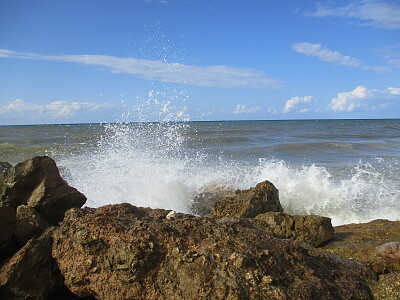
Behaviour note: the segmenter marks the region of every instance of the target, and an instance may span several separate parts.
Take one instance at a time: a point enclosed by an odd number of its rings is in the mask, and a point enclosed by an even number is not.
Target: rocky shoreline
[[[13,167],[5,162],[0,165],[0,299],[260,299],[400,299],[400,221],[375,220],[368,223],[343,225],[333,228],[329,218],[318,216],[301,216],[285,214],[279,201],[278,190],[268,181],[259,183],[256,187],[242,191],[206,190],[193,200],[193,211],[200,216],[178,213],[173,211],[138,207],[128,204],[107,205],[96,209],[84,207],[86,197],[63,180],[55,163],[51,158],[44,156],[30,159]]]

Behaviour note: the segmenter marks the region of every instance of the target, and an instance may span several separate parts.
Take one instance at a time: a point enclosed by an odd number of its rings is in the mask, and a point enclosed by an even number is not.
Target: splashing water
[[[348,167],[340,172],[315,165],[302,165],[292,166],[283,160],[261,159],[257,165],[228,158],[222,154],[212,155],[203,148],[190,148],[188,134],[192,124],[183,122],[162,122],[160,123],[105,124],[105,130],[97,148],[91,152],[62,158],[62,163],[69,171],[68,181],[88,197],[87,205],[97,207],[102,205],[126,202],[139,206],[169,209],[190,213],[191,202],[201,189],[209,185],[218,185],[226,188],[241,189],[249,188],[264,180],[269,180],[279,189],[281,202],[286,213],[295,214],[315,214],[331,217],[334,225],[355,222],[364,222],[378,218],[399,219],[399,188],[398,183],[390,181],[384,173],[371,165],[360,162],[352,167]]]

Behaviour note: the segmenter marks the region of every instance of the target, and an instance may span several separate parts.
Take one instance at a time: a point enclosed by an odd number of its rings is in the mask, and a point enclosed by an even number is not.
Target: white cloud
[[[362,25],[371,26],[387,29],[400,29],[400,5],[398,1],[367,0],[359,0],[357,1],[351,1],[348,5],[334,8],[318,4],[316,11],[312,13],[306,13],[305,16],[322,17],[329,17],[352,18],[359,19],[365,21]]]
[[[285,108],[284,106],[283,112],[285,113],[289,113],[289,112],[294,110],[297,105],[301,103],[309,103],[315,98],[312,96],[305,96],[303,97],[294,97],[286,101]],[[301,109],[300,112],[304,112],[309,111],[305,109]]]
[[[334,111],[338,111],[351,112],[358,108],[363,107],[367,107],[366,99],[375,100],[373,107],[377,107],[376,102],[380,100],[386,100],[392,97],[395,97],[400,94],[400,88],[392,87],[383,90],[377,89],[368,89],[363,86],[357,86],[355,89],[349,92],[342,92],[338,93],[337,97],[331,100],[330,108]],[[378,107],[383,107],[387,105],[387,103],[379,103]]]
[[[393,60],[389,60],[388,63],[389,64],[396,68],[400,68],[400,59],[391,59]]]
[[[259,106],[255,107],[251,107],[249,108],[245,106],[247,105],[243,105],[237,104],[233,112],[233,114],[249,114],[257,112],[260,108]]]
[[[204,66],[186,65],[178,63],[168,63],[157,60],[145,60],[133,58],[124,58],[101,55],[71,55],[49,56],[30,53],[17,52],[4,49],[0,49],[0,58],[15,58],[35,60],[45,60],[71,62],[101,67],[113,73],[122,73],[135,75],[145,79],[199,86],[234,88],[249,88],[274,89],[282,87],[282,82],[278,79],[266,77],[263,73],[252,69],[231,67],[227,66]]]
[[[67,122],[75,117],[79,115],[96,114],[103,109],[108,109],[114,106],[107,103],[99,104],[87,102],[77,102],[57,101],[45,104],[37,104],[26,102],[21,99],[16,99],[16,100],[0,107],[0,116],[2,116],[2,121],[9,120],[16,120],[16,124],[21,122],[25,124],[30,123],[30,124],[40,122],[50,123],[54,121],[59,122]]]
[[[360,67],[362,64],[360,60],[356,58],[353,58],[349,56],[345,56],[338,51],[334,51],[324,48],[323,48],[321,44],[314,44],[306,42],[302,42],[304,43],[299,43],[293,44],[293,50],[299,53],[304,54],[308,56],[312,56],[316,57],[322,61],[328,62],[336,64],[354,67]]]
[[[400,95],[400,88],[389,87],[387,90],[391,93],[389,94],[396,95]]]
[[[344,55],[338,51],[334,51],[326,48],[323,48],[321,44],[314,44],[306,42],[301,43],[297,43],[292,45],[293,50],[299,53],[315,57],[322,61],[327,62],[334,64],[348,66],[353,67],[357,67],[374,72],[380,75],[384,75],[389,73],[393,70],[385,66],[367,66],[363,65],[361,60],[348,56]]]

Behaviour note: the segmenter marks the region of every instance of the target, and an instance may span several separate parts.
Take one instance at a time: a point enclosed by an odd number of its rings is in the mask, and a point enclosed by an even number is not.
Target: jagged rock
[[[57,288],[61,286],[63,279],[54,260],[51,255],[53,228],[47,229],[38,239],[32,239],[1,267],[0,272],[0,299],[48,299],[52,292]]]
[[[296,241],[308,243],[316,247],[331,239],[334,234],[334,230],[331,224],[331,219],[326,217],[311,215],[290,215],[280,212],[270,212],[258,215],[255,219],[264,222],[272,231],[275,237],[286,238],[292,239]]]
[[[26,243],[29,239],[35,236],[41,234],[46,228],[51,227],[51,224],[44,219],[35,209],[29,206],[25,205],[21,205],[17,208],[16,219],[17,219],[16,224],[15,234],[18,240],[22,245]]]
[[[0,162],[0,173],[4,173],[10,169],[11,167],[12,169],[12,164],[11,164],[8,162]]]
[[[15,212],[12,208],[8,207],[0,207],[0,263],[5,259],[9,257],[18,250],[19,246],[15,238],[14,233],[16,226],[16,216]]]
[[[252,219],[223,218],[216,219],[180,214],[178,218],[167,220],[166,217],[170,211],[135,207],[129,204],[108,205],[97,209],[82,208],[69,210],[60,226],[54,233],[53,254],[65,279],[65,283],[69,289],[80,297],[93,296],[99,299],[311,299],[371,299],[371,291],[369,285],[375,282],[375,273],[362,263],[330,255],[291,241],[273,238],[267,226],[255,226],[262,222]]]
[[[396,254],[386,255],[390,252],[387,243],[400,241],[400,221],[375,220],[367,223],[342,225],[334,228],[335,232],[333,239],[325,245],[319,249],[338,255],[367,263],[378,273],[385,273],[389,272],[400,271],[400,260],[395,257]],[[386,248],[389,252],[382,251]],[[396,244],[390,244],[393,246]]]
[[[211,217],[216,218],[227,217],[225,216],[240,218],[253,218],[260,214],[267,212],[282,212],[283,210],[279,200],[278,191],[270,181],[265,181],[256,185],[256,187],[241,191],[236,191],[235,196],[228,196],[221,200],[217,201],[212,210]]]
[[[216,202],[225,198],[226,197],[234,197],[236,191],[212,185],[205,187],[201,189],[199,193],[193,200],[191,204],[191,212],[196,215],[203,216],[207,216],[211,214],[212,209]]]
[[[41,157],[35,157],[18,164],[11,169],[1,177],[0,188],[1,195],[0,200],[0,206],[5,206],[12,207],[15,211],[18,206],[23,204],[34,208],[48,221],[55,224],[61,221],[66,210],[73,207],[80,207],[86,202],[86,197],[74,188],[69,186],[60,176],[59,171],[54,161],[49,157],[43,156]]]
[[[373,295],[375,300],[396,300],[400,299],[400,273],[396,272],[397,273],[384,274],[379,276],[379,280],[377,284],[373,286],[372,291],[373,291]]]

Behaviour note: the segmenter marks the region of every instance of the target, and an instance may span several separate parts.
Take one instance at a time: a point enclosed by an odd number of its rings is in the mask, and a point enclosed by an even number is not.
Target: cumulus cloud
[[[360,107],[365,107],[367,104],[364,102],[369,99],[376,100],[387,100],[400,94],[400,88],[392,87],[385,89],[368,89],[363,86],[357,86],[355,89],[349,92],[342,92],[338,93],[337,97],[331,100],[330,108],[334,111],[351,112]],[[388,103],[382,103],[380,105],[385,105]]]
[[[350,57],[351,56],[346,56],[337,51],[333,51],[325,48],[323,48],[321,44],[314,44],[306,42],[302,42],[304,43],[299,43],[293,44],[293,50],[299,53],[304,54],[308,56],[312,56],[316,57],[322,61],[328,62],[330,63],[348,66],[355,67],[360,67],[362,63],[359,59]]]
[[[237,104],[233,112],[233,114],[249,114],[257,112],[260,108],[259,106],[255,107],[246,107],[246,105],[243,105]]]
[[[396,1],[368,0],[359,0],[357,1],[351,1],[348,5],[336,7],[331,7],[320,4],[317,4],[317,8],[315,12],[309,12],[305,14],[306,16],[319,17],[328,17],[351,18],[358,19],[364,21],[361,25],[370,26],[387,29],[400,29],[400,3]]]
[[[125,58],[101,55],[65,55],[53,56],[19,52],[4,49],[0,49],[0,58],[14,58],[36,60],[59,61],[70,62],[100,67],[113,73],[120,73],[131,74],[145,79],[207,87],[244,88],[277,89],[283,86],[282,82],[278,79],[266,77],[263,73],[252,69],[244,68],[238,68],[226,66],[206,66],[186,65],[178,63],[168,63],[157,60],[147,60],[132,58]]]
[[[55,121],[60,122],[67,122],[78,115],[96,114],[102,110],[111,108],[113,105],[107,103],[99,104],[87,102],[80,102],[56,101],[45,104],[38,104],[26,102],[21,99],[16,99],[16,100],[0,107],[0,115],[3,121],[6,119],[13,124],[12,120],[16,120],[16,124],[22,121],[25,124],[30,123],[45,122],[47,123]]]
[[[294,110],[297,105],[301,103],[309,103],[315,98],[312,96],[306,96],[302,97],[294,97],[286,101],[285,107],[284,107],[283,111],[284,113],[288,113]],[[298,111],[302,113],[309,111],[306,109],[302,109]]]

